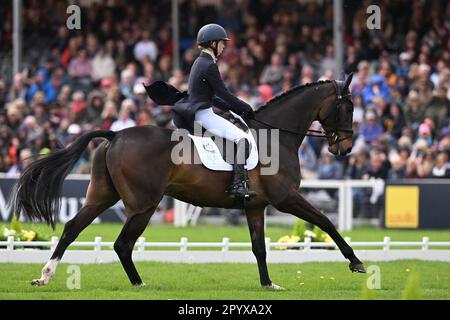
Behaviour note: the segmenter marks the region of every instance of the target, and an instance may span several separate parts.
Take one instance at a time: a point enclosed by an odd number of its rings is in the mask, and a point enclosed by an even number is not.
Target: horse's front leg
[[[252,246],[252,250],[256,258],[258,266],[260,278],[260,282],[263,287],[268,289],[275,290],[283,290],[285,289],[273,283],[272,282],[269,277],[266,260],[266,251],[264,229],[264,208],[260,209],[246,209],[246,215],[248,223],[251,238]]]
[[[328,218],[313,206],[298,192],[294,192],[280,203],[275,205],[276,208],[281,211],[286,213],[290,213],[299,218],[307,221],[317,226],[330,235],[330,236],[339,248],[342,253],[350,262],[349,268],[353,272],[365,273],[365,269],[362,262],[355,255],[353,250],[342,237]]]

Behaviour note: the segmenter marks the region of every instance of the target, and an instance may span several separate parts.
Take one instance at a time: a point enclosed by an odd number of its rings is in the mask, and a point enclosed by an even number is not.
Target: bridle
[[[341,85],[334,79],[333,84],[335,88],[336,97],[334,107],[332,110],[335,112],[330,112],[324,119],[320,119],[319,116],[315,119],[322,123],[333,115],[333,113],[336,118],[335,125],[330,131],[324,130],[315,130],[309,129],[305,132],[299,132],[287,129],[277,127],[260,120],[254,119],[250,120],[271,128],[280,130],[280,131],[296,135],[314,137],[323,138],[327,138],[330,142],[330,146],[338,143],[338,148],[340,143],[341,142],[348,139],[352,139],[353,133],[353,128],[344,128],[339,126],[339,119],[340,109],[342,104],[344,100],[349,101],[353,107],[353,103],[350,98],[352,94],[349,92],[344,94],[343,95]],[[339,131],[349,133],[351,134],[340,138],[337,132]]]
[[[333,109],[335,114],[335,124],[331,130],[327,132],[327,130],[324,131],[325,137],[329,139],[330,143],[328,144],[331,146],[338,143],[338,149],[340,142],[344,141],[348,139],[352,139],[353,135],[353,128],[339,127],[340,121],[339,122],[340,109],[343,101],[347,101],[351,104],[353,109],[353,103],[350,97],[352,96],[350,92],[343,94],[342,92],[342,88],[336,81],[332,81],[335,88],[336,94],[335,104]],[[323,119],[317,118],[318,121],[323,124],[323,123],[334,114],[331,112]],[[343,136],[345,137],[340,138],[337,132],[342,132],[351,133],[348,135]]]

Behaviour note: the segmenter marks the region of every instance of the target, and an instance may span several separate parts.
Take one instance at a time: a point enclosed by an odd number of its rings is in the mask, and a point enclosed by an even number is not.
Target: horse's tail
[[[22,210],[29,219],[36,219],[40,221],[45,221],[55,229],[55,218],[60,207],[61,201],[61,195],[64,179],[70,172],[92,139],[98,137],[102,137],[111,141],[114,137],[116,133],[112,131],[94,131],[81,136],[72,143],[69,147],[59,150],[52,154],[44,158],[35,161],[28,166],[21,175],[14,187],[8,201],[8,206],[13,208],[13,210],[18,216]]]

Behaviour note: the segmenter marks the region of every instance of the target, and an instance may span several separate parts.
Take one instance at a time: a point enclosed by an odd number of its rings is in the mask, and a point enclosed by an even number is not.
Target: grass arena
[[[44,287],[32,287],[29,282],[40,271],[42,264],[22,264],[8,263],[2,264],[2,273],[0,289],[2,299],[149,299],[200,300],[207,299],[230,300],[249,300],[358,299],[450,299],[450,271],[448,262],[409,260],[400,261],[378,262],[364,261],[367,266],[375,265],[381,269],[380,289],[368,290],[366,284],[371,282],[371,274],[353,274],[348,271],[346,263],[340,262],[300,263],[269,263],[269,269],[275,281],[285,288],[285,291],[273,292],[260,288],[255,270],[257,263],[184,263],[136,262],[137,268],[141,273],[146,286],[137,288],[129,285],[120,263],[86,264],[78,264],[80,275],[78,286],[71,289],[73,264],[62,264],[58,266],[58,271],[50,284]],[[248,242],[248,231],[246,227],[199,226],[182,228],[160,225],[150,225],[143,235],[147,241],[160,242],[175,242],[186,236],[191,241],[220,242],[223,237],[230,237],[232,241]],[[398,230],[378,230],[368,227],[363,227],[343,234],[354,240],[377,241],[388,235],[394,241],[415,241],[427,235],[432,241],[447,241],[450,235],[450,230],[443,231],[423,230],[410,231]],[[120,225],[103,223],[89,226],[79,237],[78,241],[91,241],[100,234],[105,241],[113,241],[120,231]],[[276,239],[290,233],[290,228],[279,226],[268,226],[266,236]],[[54,234],[46,225],[33,225],[35,231],[59,236],[63,226],[59,223]],[[31,228],[33,226],[24,223],[23,228]],[[302,255],[302,250],[295,250],[298,255]],[[93,250],[87,247],[83,250]]]

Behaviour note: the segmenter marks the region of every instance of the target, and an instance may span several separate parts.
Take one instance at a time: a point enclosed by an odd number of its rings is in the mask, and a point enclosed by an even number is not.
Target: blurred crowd
[[[321,80],[340,78],[334,74],[333,11],[331,0],[317,1],[248,0],[238,1],[180,1],[180,42],[181,64],[179,69],[173,69],[171,31],[171,1],[108,1],[115,6],[96,3],[82,9],[82,30],[69,30],[66,26],[66,2],[53,0],[24,0],[23,14],[24,36],[24,68],[18,74],[11,74],[12,26],[12,11],[10,2],[0,8],[0,171],[13,175],[22,170],[34,158],[45,155],[70,143],[84,132],[96,129],[118,130],[139,125],[173,126],[170,106],[158,106],[148,98],[142,84],[160,80],[167,81],[181,90],[186,90],[190,67],[199,53],[195,41],[196,32],[204,24],[214,22],[226,27],[231,39],[219,61],[219,69],[229,89],[256,109],[278,94],[294,86]],[[396,1],[370,1],[344,0],[344,23],[345,73],[355,72],[351,88],[353,95],[355,140],[352,154],[344,159],[333,158],[326,150],[325,140],[313,138],[305,140],[298,152],[304,178],[333,179],[450,178],[449,158],[450,152],[450,3],[444,0]],[[375,3],[381,8],[381,30],[370,30],[366,27],[367,7]],[[95,143],[91,143],[88,149],[74,169],[73,173],[88,173]]]

